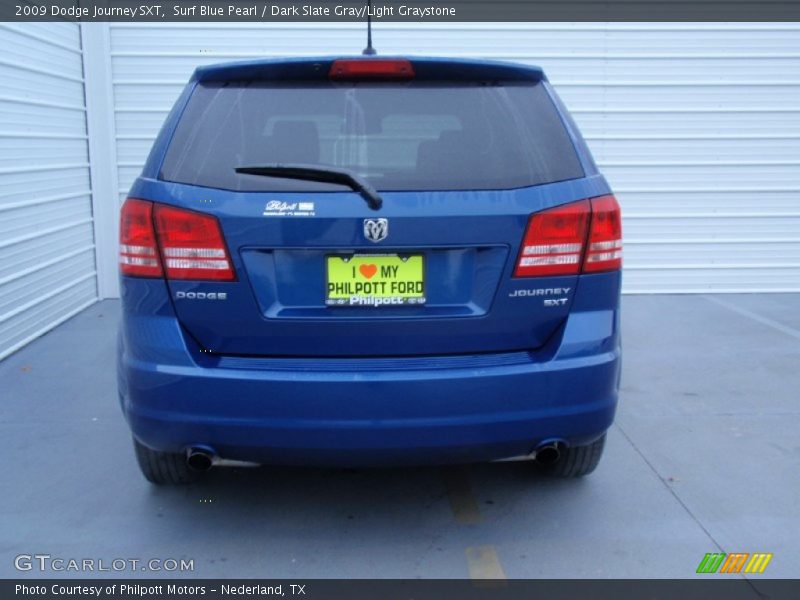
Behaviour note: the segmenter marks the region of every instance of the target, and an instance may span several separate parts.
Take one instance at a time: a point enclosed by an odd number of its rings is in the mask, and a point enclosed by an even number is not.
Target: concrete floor
[[[706,552],[773,552],[774,558],[762,577],[799,577],[800,542],[800,295],[636,296],[624,298],[624,369],[621,407],[602,462],[595,474],[580,481],[556,481],[538,478],[525,463],[485,464],[460,468],[400,470],[231,469],[212,472],[204,483],[181,488],[155,488],[140,477],[115,394],[114,342],[119,303],[102,301],[0,364],[0,452],[4,466],[4,493],[0,499],[0,577],[15,577],[14,556],[39,553],[65,558],[194,558],[194,577],[348,578],[353,577],[631,577],[690,578]]]

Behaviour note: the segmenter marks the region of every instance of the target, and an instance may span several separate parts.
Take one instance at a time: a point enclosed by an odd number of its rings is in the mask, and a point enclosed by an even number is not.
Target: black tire
[[[598,465],[602,456],[605,443],[606,435],[604,435],[591,444],[580,446],[573,446],[566,448],[562,447],[559,459],[554,463],[546,465],[537,465],[541,472],[549,476],[569,478],[574,477],[581,477],[592,473]]]
[[[157,485],[170,484],[184,484],[193,482],[197,479],[198,473],[189,467],[185,455],[157,451],[149,448],[134,439],[134,445],[137,461],[141,471],[145,478],[152,483]]]

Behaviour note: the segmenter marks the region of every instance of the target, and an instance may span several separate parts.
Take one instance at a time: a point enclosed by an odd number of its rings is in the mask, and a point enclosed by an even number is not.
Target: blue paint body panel
[[[533,213],[563,204],[610,193],[577,129],[538,68],[495,62],[413,58],[415,71],[426,77],[485,77],[540,82],[554,100],[584,172],[583,178],[531,187],[506,190],[384,192],[382,209],[376,214],[355,192],[239,192],[164,181],[158,176],[172,136],[195,86],[200,82],[236,78],[312,78],[328,72],[332,57],[235,63],[198,69],[169,115],[130,196],[212,214],[218,217],[238,280],[222,283],[121,277],[123,316],[118,345],[118,374],[121,405],[137,440],[154,449],[179,453],[192,445],[211,446],[221,457],[275,464],[381,465],[463,462],[525,455],[546,440],[584,445],[600,437],[612,423],[617,401],[620,366],[619,305],[620,272],[528,279],[511,277],[528,218]],[[357,252],[424,254],[429,292],[426,306],[330,308],[322,303],[325,255]],[[261,215],[267,201],[315,203],[314,217],[266,218]],[[392,234],[380,243],[366,245],[360,225],[366,217],[388,217]],[[553,289],[567,301],[543,309],[543,297],[515,295],[531,289]],[[226,301],[198,301],[185,298],[192,292],[226,294]]]

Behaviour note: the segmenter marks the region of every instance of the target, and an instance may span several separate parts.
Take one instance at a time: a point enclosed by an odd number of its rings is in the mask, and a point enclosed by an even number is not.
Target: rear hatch
[[[181,326],[205,349],[220,354],[271,356],[365,356],[430,355],[529,350],[542,346],[565,319],[578,275],[530,279],[513,277],[530,214],[604,192],[601,178],[586,178],[572,141],[539,70],[473,63],[372,59],[371,68],[363,69],[364,61],[305,61],[201,71],[164,156],[158,180],[140,179],[133,192],[151,200],[213,215],[218,219],[235,273],[235,282],[172,280],[168,283]],[[378,192],[383,204],[377,209],[366,194],[339,183],[237,172],[237,168],[289,164],[348,171]],[[546,298],[564,300],[547,306]]]

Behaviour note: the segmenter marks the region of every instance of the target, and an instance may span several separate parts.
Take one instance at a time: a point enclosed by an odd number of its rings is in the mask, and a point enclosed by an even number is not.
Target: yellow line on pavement
[[[478,502],[472,492],[467,470],[463,467],[447,467],[441,472],[453,513],[457,522],[463,524],[475,524],[483,521]],[[503,586],[507,584],[506,575],[500,563],[495,547],[491,545],[468,546],[465,551],[468,565],[469,577],[474,581],[474,585],[481,587],[487,587]]]
[[[470,579],[474,580],[492,580],[491,583],[487,581],[487,584],[496,585],[501,581],[506,581],[506,575],[500,563],[494,546],[488,545],[467,547],[466,552]]]
[[[443,469],[442,476],[444,481],[451,507],[457,522],[464,524],[471,524],[481,522],[482,518],[477,501],[473,495],[467,474],[464,468],[458,467],[452,467]]]

